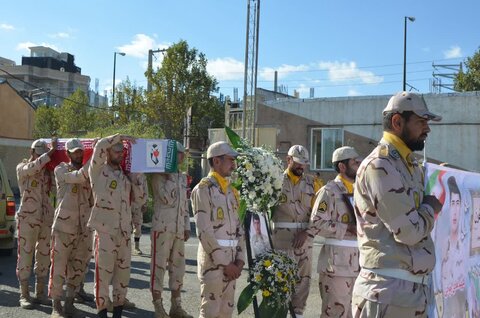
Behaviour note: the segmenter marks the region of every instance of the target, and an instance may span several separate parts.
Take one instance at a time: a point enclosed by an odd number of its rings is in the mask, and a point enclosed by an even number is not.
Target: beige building
[[[35,112],[35,105],[30,102],[28,98],[22,97],[18,91],[14,89],[5,79],[0,79],[0,158],[4,163],[10,183],[14,189],[18,188],[15,167],[22,159],[28,157],[33,137],[33,132]]]
[[[0,58],[0,63],[1,67],[4,71],[0,70],[0,77],[6,78],[16,90],[28,96],[31,96],[32,100],[36,105],[45,104],[53,106],[62,104],[64,98],[68,97],[78,89],[88,93],[90,84],[90,77],[81,74],[81,68],[77,67],[74,62],[74,56],[65,52],[60,53],[50,48],[41,46],[30,47],[31,53],[29,57],[22,57],[22,65],[16,65],[15,62],[4,58]]]

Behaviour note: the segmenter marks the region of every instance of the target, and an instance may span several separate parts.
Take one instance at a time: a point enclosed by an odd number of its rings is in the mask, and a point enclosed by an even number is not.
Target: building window
[[[310,149],[311,157],[311,170],[333,170],[332,157],[333,151],[343,145],[343,129],[339,128],[311,128],[311,145]]]

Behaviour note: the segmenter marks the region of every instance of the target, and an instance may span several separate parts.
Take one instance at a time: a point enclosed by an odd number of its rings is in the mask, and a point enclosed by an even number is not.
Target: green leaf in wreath
[[[247,205],[245,199],[241,199],[240,201],[239,210],[238,208],[238,213],[241,224],[244,224],[245,218],[246,217]]]
[[[230,127],[226,126],[225,128],[226,134],[234,148],[243,148],[242,145],[241,137],[233,131]]]
[[[259,311],[260,317],[277,318],[285,318],[287,317],[288,309],[287,307],[275,306],[268,306],[266,301],[264,300],[263,299],[259,307]]]
[[[254,295],[255,292],[252,284],[248,284],[243,290],[238,298],[237,307],[238,314],[242,313],[251,303],[253,299]]]

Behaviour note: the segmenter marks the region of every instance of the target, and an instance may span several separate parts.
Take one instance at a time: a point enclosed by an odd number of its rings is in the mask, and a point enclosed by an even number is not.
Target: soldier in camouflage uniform
[[[384,135],[379,144],[361,164],[357,174],[354,195],[361,269],[353,290],[352,308],[354,317],[427,317],[427,305],[430,293],[428,281],[435,264],[435,254],[434,245],[430,235],[434,225],[434,212],[440,211],[442,205],[434,196],[424,195],[424,171],[413,155],[413,151],[422,150],[430,129],[428,124],[429,120],[440,121],[441,117],[429,112],[422,97],[413,93],[401,92],[391,98],[383,112]]]
[[[138,187],[138,192],[144,194],[139,198],[139,202],[133,201],[132,204],[132,219],[133,225],[134,247],[134,253],[137,255],[143,255],[143,253],[140,249],[140,240],[142,233],[141,229],[143,222],[143,215],[146,211],[147,207],[146,204],[148,197],[148,191],[147,180],[145,174],[141,173],[131,173],[130,178],[132,182],[132,187]]]
[[[120,165],[123,159],[124,148],[122,141],[126,140],[134,143],[134,138],[116,134],[99,140],[95,146],[88,170],[94,198],[94,205],[87,225],[95,230],[95,287],[94,291],[97,309],[99,317],[107,317],[107,308],[109,296],[109,285],[113,283],[113,317],[121,317],[130,277],[132,217],[131,212],[131,199],[136,200],[139,195],[135,193],[131,194],[132,187],[129,179],[122,170]]]
[[[71,163],[61,163],[55,169],[55,174],[57,189],[57,208],[55,212],[52,235],[51,262],[49,288],[49,295],[52,299],[53,303],[52,317],[60,317],[73,315],[75,311],[73,304],[75,294],[83,280],[86,268],[92,254],[92,232],[87,226],[91,208],[91,189],[88,178],[88,166],[82,167],[83,155],[84,148],[79,139],[74,138],[67,141],[65,147]],[[67,286],[64,312],[60,302],[63,295],[63,285],[65,281]]]
[[[19,300],[21,308],[32,309],[33,305],[29,293],[28,281],[31,274],[33,257],[35,252],[35,264],[34,269],[36,277],[36,301],[45,304],[51,304],[46,295],[46,285],[48,278],[51,231],[53,221],[54,211],[49,197],[53,182],[51,173],[44,168],[50,160],[57,146],[57,140],[52,138],[52,146],[50,151],[45,142],[40,140],[34,141],[31,147],[30,158],[19,163],[16,168],[18,183],[21,195],[21,201],[17,218],[18,247],[17,260],[17,276],[19,281],[21,294]]]
[[[272,226],[273,230],[272,237],[274,248],[285,252],[295,259],[298,265],[299,271],[300,281],[297,283],[295,293],[292,298],[292,304],[297,317],[302,317],[305,308],[310,286],[312,262],[312,252],[313,236],[308,236],[307,229],[313,205],[315,201],[315,193],[320,189],[320,185],[312,176],[304,174],[304,169],[309,163],[309,155],[307,149],[300,145],[294,145],[288,150],[287,161],[288,166],[284,173],[284,177],[280,204],[276,207],[272,217]]]
[[[207,156],[211,169],[209,175],[196,186],[192,192],[191,200],[197,228],[197,232],[200,242],[198,249],[198,275],[201,286],[200,318],[222,318],[231,317],[234,307],[235,280],[240,277],[245,260],[244,252],[245,248],[244,233],[242,225],[238,217],[239,196],[237,191],[230,184],[227,178],[235,168],[235,157],[239,154],[225,142],[218,142],[211,145],[207,151]]]
[[[335,150],[332,157],[332,161],[336,171],[339,173],[335,179],[330,181],[318,192],[307,232],[312,236],[317,235],[324,237],[325,241],[321,248],[318,260],[319,286],[322,302],[322,309],[320,317],[351,317],[351,304],[353,285],[359,272],[358,253],[355,219],[353,208],[353,186],[360,161],[356,150],[351,147],[345,146]]]
[[[152,175],[152,183],[154,203],[154,214],[152,219],[151,240],[151,289],[156,318],[170,317],[175,318],[192,318],[192,316],[186,313],[181,306],[181,291],[185,270],[185,242],[190,238],[190,224],[187,195],[187,178],[186,173],[179,172],[175,173],[158,173]],[[171,304],[168,316],[163,306],[162,297],[165,270],[169,271],[169,288],[171,292]],[[184,162],[185,148],[177,141],[177,161],[179,166]]]

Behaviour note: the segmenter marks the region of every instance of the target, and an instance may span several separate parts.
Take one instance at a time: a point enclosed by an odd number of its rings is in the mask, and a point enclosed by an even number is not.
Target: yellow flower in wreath
[[[263,290],[262,292],[262,296],[265,297],[269,297],[271,295],[270,291],[266,290]]]
[[[278,271],[277,273],[277,277],[280,279],[284,278],[283,277],[282,272]]]
[[[270,267],[272,263],[271,262],[270,260],[265,260],[264,263],[265,268],[266,267]]]
[[[283,289],[284,292],[288,292],[289,288],[288,290],[288,287],[284,286]]]
[[[257,282],[260,281],[261,281],[262,277],[261,275],[257,275],[256,274],[255,279]]]

